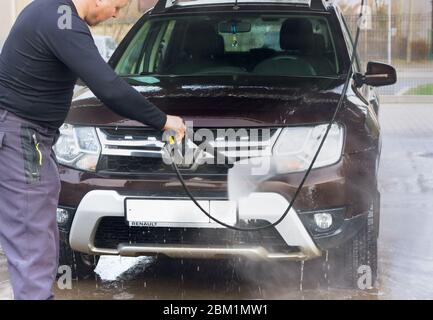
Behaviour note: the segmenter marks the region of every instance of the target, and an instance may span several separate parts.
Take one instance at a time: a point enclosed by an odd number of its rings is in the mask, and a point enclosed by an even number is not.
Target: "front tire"
[[[372,205],[369,211],[367,221],[354,238],[338,248],[329,250],[326,266],[329,274],[329,283],[331,286],[364,290],[374,288],[377,280],[378,262],[378,248],[377,244],[378,240],[378,220],[375,216],[377,213],[377,203]]]
[[[99,260],[99,256],[95,256],[89,255],[74,251],[71,248],[67,243],[61,241],[59,251],[59,266],[65,265],[71,267],[72,273],[72,278],[77,279],[87,279],[95,276],[94,271],[96,267]]]

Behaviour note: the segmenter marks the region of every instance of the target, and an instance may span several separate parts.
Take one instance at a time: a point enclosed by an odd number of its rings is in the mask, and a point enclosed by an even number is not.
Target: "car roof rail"
[[[152,13],[159,13],[164,11],[168,8],[174,5],[177,1],[173,0],[158,0],[158,1],[152,11]]]
[[[233,3],[233,4],[252,3],[271,3],[300,5],[304,5],[308,6],[312,9],[321,11],[326,10],[327,6],[333,1],[331,0],[211,0],[207,1],[199,0],[190,0],[191,5],[198,4],[204,4],[208,2],[210,4],[220,4],[224,3],[228,4]],[[162,13],[167,9],[171,7],[179,4],[182,2],[187,6],[188,2],[176,0],[159,0],[155,6],[152,10],[152,13]]]
[[[310,4],[311,9],[320,10],[325,10],[332,1],[328,0],[311,0],[311,6]]]

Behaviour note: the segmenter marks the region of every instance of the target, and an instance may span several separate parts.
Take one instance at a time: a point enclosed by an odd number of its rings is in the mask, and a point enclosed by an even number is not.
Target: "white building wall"
[[[17,16],[22,9],[32,1],[30,0],[1,0],[0,3],[0,43],[3,43],[6,39],[13,24]]]
[[[0,4],[0,43],[4,42],[9,32],[15,18],[15,1],[9,0],[2,0]]]

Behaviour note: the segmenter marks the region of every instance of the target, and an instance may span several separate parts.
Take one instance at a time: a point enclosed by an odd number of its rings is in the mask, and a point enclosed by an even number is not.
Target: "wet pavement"
[[[96,270],[98,275],[93,279],[73,281],[71,290],[56,289],[56,299],[433,299],[433,104],[431,105],[383,105],[380,114],[383,133],[383,148],[380,175],[380,188],[382,195],[381,232],[379,240],[379,279],[377,289],[366,291],[332,289],[308,277],[315,268],[317,263],[292,263],[288,265],[263,265],[245,266],[232,261],[202,261],[159,259],[146,257],[138,258],[102,257]],[[11,298],[4,256],[0,253],[0,298],[5,299]]]

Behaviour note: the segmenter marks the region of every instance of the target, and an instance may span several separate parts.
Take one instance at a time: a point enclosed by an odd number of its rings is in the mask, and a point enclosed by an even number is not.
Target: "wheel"
[[[333,287],[339,287],[364,290],[374,288],[377,277],[377,264],[378,256],[377,252],[378,228],[378,220],[375,216],[378,212],[378,204],[375,200],[369,210],[367,222],[361,229],[354,238],[342,246],[338,248],[328,251],[328,258],[325,264],[327,270],[329,285]]]
[[[96,267],[99,260],[99,256],[94,256],[81,253],[73,251],[69,245],[61,240],[60,244],[59,261],[59,266],[66,265],[71,267],[72,273],[72,278],[77,279],[86,279],[94,276],[94,271]]]
[[[381,200],[381,195],[379,191],[378,191],[376,195],[376,198],[373,205],[374,215],[374,223],[376,230],[376,237],[379,238],[380,230],[380,218]]]

